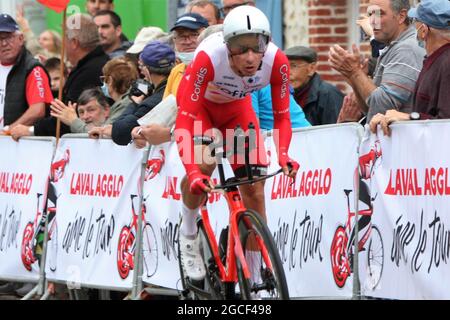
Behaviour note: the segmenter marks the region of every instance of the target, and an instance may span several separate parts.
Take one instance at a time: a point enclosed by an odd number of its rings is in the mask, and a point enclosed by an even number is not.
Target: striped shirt
[[[369,107],[367,118],[368,123],[375,114],[380,113],[384,114],[388,109],[395,109],[402,112],[411,112],[413,103],[413,96],[415,85],[422,67],[424,57],[426,54],[425,50],[418,45],[416,37],[416,31],[414,26],[410,25],[396,40],[380,51],[380,56],[378,60],[373,79],[377,89],[367,98],[366,103]]]

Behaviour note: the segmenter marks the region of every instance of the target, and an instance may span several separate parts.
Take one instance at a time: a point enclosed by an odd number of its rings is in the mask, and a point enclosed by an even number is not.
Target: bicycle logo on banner
[[[359,231],[366,229],[358,242],[358,252],[367,251],[367,270],[369,276],[366,283],[369,289],[374,290],[379,284],[383,270],[384,260],[384,248],[381,233],[378,227],[371,222],[371,218],[373,213],[373,203],[376,197],[371,197],[369,188],[364,180],[370,180],[374,173],[374,169],[379,165],[379,160],[382,155],[379,141],[376,141],[374,145],[368,153],[363,155],[359,159],[359,164],[360,172],[356,171],[355,175],[359,177],[360,192],[359,196],[359,200],[367,205],[367,209],[358,211],[360,218],[358,222]],[[340,288],[344,287],[347,279],[353,272],[354,256],[354,247],[355,229],[352,225],[352,220],[355,216],[355,212],[352,212],[350,208],[350,194],[353,190],[344,190],[347,201],[347,219],[345,226],[339,225],[336,230],[331,245],[331,259],[332,271],[335,283]]]
[[[63,178],[65,169],[70,160],[70,150],[66,149],[61,159],[52,163],[48,186],[47,203],[42,212],[40,210],[40,200],[43,194],[37,193],[37,207],[34,221],[28,222],[24,229],[21,248],[21,260],[26,270],[31,271],[32,269],[32,264],[41,258],[43,248],[45,227],[46,221],[48,217],[48,241],[52,240],[52,244],[49,257],[50,271],[56,271],[57,234],[56,211],[56,205],[58,196],[56,194],[55,184],[61,179]]]

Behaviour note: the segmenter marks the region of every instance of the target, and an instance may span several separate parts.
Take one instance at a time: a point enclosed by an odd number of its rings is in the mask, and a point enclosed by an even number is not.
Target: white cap
[[[167,35],[161,28],[157,27],[144,27],[139,31],[138,35],[137,35],[133,45],[127,50],[127,53],[133,54],[137,54],[142,52],[145,46],[150,42],[154,40],[158,39]]]

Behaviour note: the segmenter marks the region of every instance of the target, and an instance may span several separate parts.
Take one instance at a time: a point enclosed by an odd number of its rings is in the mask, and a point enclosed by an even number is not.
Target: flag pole
[[[67,22],[66,24],[67,16],[67,8],[65,8],[63,12],[62,33],[62,46],[61,50],[60,69],[60,79],[64,79],[65,57],[66,44],[66,40]],[[60,137],[61,126],[61,122],[59,118],[57,119],[56,132],[56,144],[58,145]],[[61,102],[62,100],[62,95],[63,87],[64,86],[60,85],[58,94],[58,98]]]

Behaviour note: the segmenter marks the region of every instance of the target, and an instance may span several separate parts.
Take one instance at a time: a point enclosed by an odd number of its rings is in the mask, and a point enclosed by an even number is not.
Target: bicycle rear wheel
[[[288,288],[282,263],[277,249],[272,236],[266,224],[257,212],[250,210],[246,210],[239,219],[239,227],[241,236],[241,240],[243,249],[249,269],[252,275],[252,280],[245,278],[242,266],[239,260],[237,260],[238,279],[240,288],[241,298],[245,300],[260,299],[270,299],[289,300],[289,295]],[[267,262],[262,256],[261,251],[261,247],[265,247],[267,251]],[[257,239],[263,240],[260,243]]]
[[[374,290],[378,285],[380,281],[382,275],[384,263],[384,248],[381,233],[376,225],[371,225],[372,233],[369,241],[368,248],[368,253],[367,257],[368,261],[368,274],[370,278],[371,290]]]

